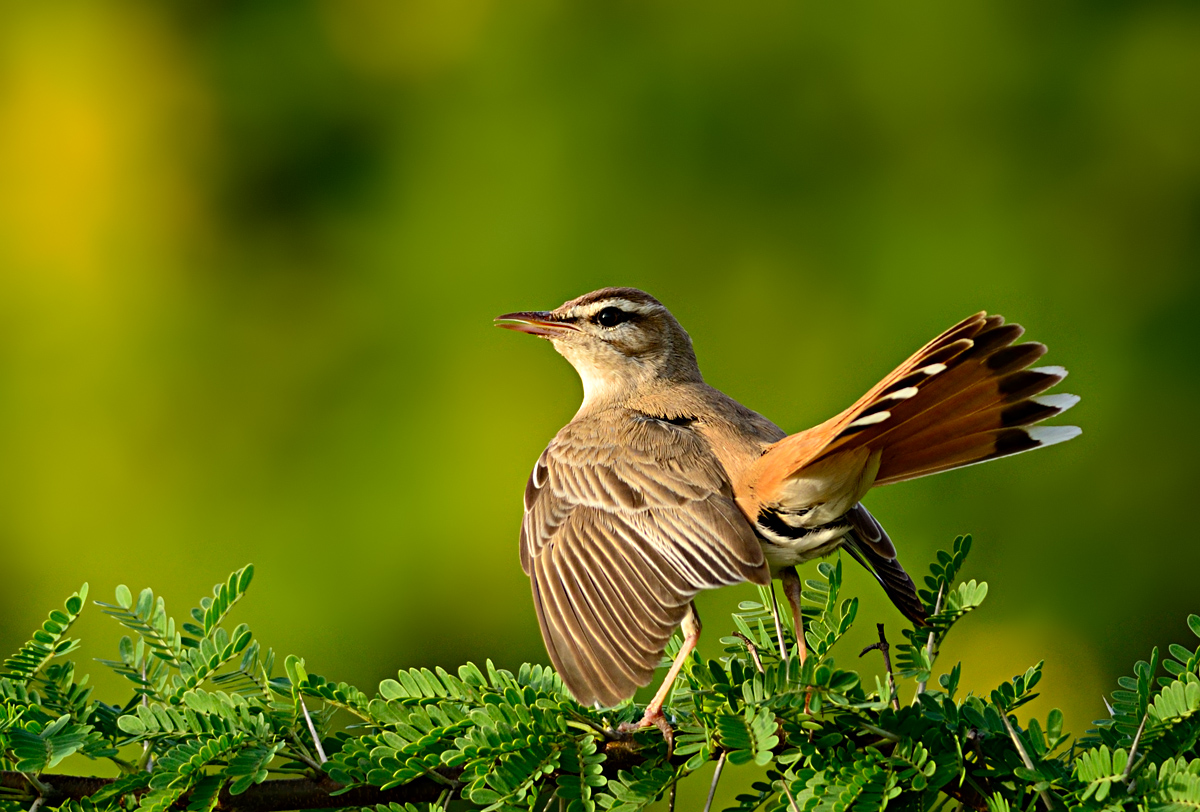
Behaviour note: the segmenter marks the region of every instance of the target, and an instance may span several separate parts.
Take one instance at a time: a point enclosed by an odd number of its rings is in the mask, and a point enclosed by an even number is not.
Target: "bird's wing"
[[[554,665],[578,702],[615,706],[650,681],[670,637],[698,591],[747,580],[769,584],[769,576],[755,532],[736,505],[725,472],[703,439],[687,428],[629,411],[605,419],[576,421],[564,428],[540,457],[527,484],[521,538],[521,563],[532,582],[533,596],[545,644]]]

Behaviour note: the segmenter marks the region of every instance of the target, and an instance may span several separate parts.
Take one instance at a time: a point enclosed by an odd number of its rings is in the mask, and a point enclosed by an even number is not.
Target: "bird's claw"
[[[652,710],[648,708],[642,718],[637,722],[624,722],[618,728],[618,733],[632,733],[650,727],[657,727],[662,734],[667,746],[667,755],[669,759],[674,753],[674,732],[661,709]]]

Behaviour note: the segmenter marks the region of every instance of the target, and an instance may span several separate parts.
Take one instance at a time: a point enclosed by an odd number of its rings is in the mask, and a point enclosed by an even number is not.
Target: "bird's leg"
[[[807,657],[807,645],[805,639],[801,601],[802,585],[798,572],[794,566],[782,570],[781,579],[784,591],[792,610],[795,633],[801,670]],[[804,712],[808,714],[811,700],[811,688],[805,688]]]
[[[622,729],[638,729],[656,725],[662,732],[667,742],[669,753],[673,748],[673,733],[662,711],[663,706],[687,658],[695,648],[702,628],[694,603],[691,603],[680,627],[684,636],[682,645],[667,675],[658,691],[647,707],[641,720],[634,725],[622,725]]]
[[[783,589],[792,610],[796,640],[801,667],[803,667],[807,657],[807,648],[804,631],[801,603],[802,584],[797,571],[795,567],[789,567],[782,570],[781,577]]]

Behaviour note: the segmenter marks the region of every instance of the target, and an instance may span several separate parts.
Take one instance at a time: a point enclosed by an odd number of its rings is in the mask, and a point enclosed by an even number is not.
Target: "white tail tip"
[[[1031,400],[1040,405],[1056,409],[1061,413],[1071,408],[1080,401],[1080,397],[1076,395],[1064,393],[1038,396],[1031,398]]]
[[[1028,436],[1039,443],[1042,447],[1061,443],[1079,436],[1082,432],[1081,428],[1074,426],[1037,426],[1026,429]]]

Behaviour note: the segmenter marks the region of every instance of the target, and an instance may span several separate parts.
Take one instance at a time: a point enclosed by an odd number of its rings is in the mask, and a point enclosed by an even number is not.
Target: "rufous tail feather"
[[[812,466],[831,457],[866,447],[881,456],[873,484],[883,485],[969,465],[1059,443],[1077,436],[1081,430],[1072,426],[1043,427],[1035,424],[1057,416],[1080,400],[1072,394],[1041,395],[1067,375],[1065,368],[1054,366],[1030,368],[1047,351],[1044,345],[1032,342],[1014,344],[1024,331],[1019,324],[1005,324],[1003,317],[981,313],[962,321],[918,351],[843,413],[822,425],[778,441],[760,461],[758,484],[766,486],[762,497],[779,490],[773,485],[816,469]]]

